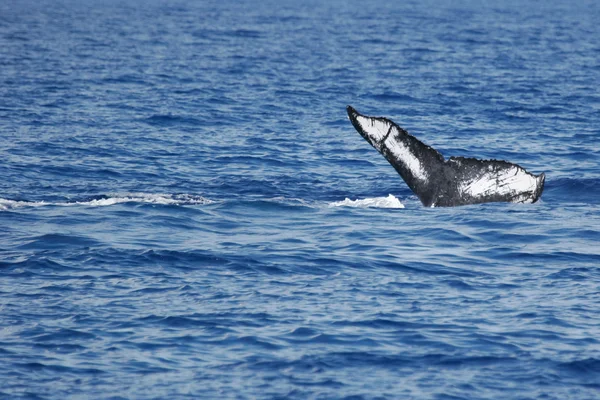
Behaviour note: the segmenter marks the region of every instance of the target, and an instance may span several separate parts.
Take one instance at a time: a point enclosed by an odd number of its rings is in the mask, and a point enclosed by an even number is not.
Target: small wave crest
[[[27,201],[13,200],[0,198],[0,211],[26,207],[59,206],[90,206],[94,207],[101,206],[108,206],[123,203],[141,203],[165,205],[202,205],[214,203],[213,201],[201,196],[186,194],[175,194],[177,195],[163,194],[133,193],[128,193],[124,194],[119,194],[104,196],[82,201],[53,202],[39,201]]]
[[[390,194],[386,197],[381,197],[352,200],[348,198],[342,201],[333,202],[328,205],[331,207],[341,207],[341,206],[365,208],[369,207],[376,208],[404,208],[404,205],[396,197]]]

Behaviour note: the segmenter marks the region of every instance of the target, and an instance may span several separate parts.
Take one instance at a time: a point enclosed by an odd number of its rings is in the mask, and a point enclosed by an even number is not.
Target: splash
[[[388,197],[369,198],[358,200],[351,200],[347,198],[343,201],[334,202],[329,204],[330,207],[338,207],[342,206],[368,208],[366,207],[381,208],[404,208],[404,206],[396,197],[389,193]]]

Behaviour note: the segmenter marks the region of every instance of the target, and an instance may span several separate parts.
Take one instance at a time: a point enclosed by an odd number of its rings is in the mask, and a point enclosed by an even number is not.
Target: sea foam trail
[[[328,205],[331,207],[338,207],[342,206],[368,208],[366,207],[381,208],[404,208],[404,206],[396,197],[389,193],[388,197],[369,198],[358,200],[351,200],[347,197],[344,201],[333,202]]]
[[[30,201],[19,201],[0,198],[0,211],[26,207],[59,206],[90,206],[94,207],[115,205],[115,204],[132,202],[137,203],[144,203],[164,205],[201,205],[214,203],[213,201],[204,197],[200,196],[185,194],[179,194],[175,195],[163,194],[130,193],[124,194],[117,194],[84,201],[56,202],[52,202],[40,201],[36,202]]]

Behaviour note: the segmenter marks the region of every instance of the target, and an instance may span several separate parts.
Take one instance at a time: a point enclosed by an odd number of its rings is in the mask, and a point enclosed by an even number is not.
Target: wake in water
[[[90,199],[58,202],[15,200],[0,198],[0,211],[5,211],[20,208],[32,208],[48,206],[63,207],[81,206],[96,207],[109,206],[122,203],[134,203],[164,205],[204,205],[213,204],[214,201],[198,195],[182,194],[177,194],[173,195],[167,194],[131,193],[125,193],[123,194],[112,194],[105,196],[100,196]],[[404,208],[404,205],[394,196],[390,194],[388,197],[381,197],[352,200],[348,198],[342,201],[334,202],[328,204],[329,207],[338,207],[342,206],[364,208]],[[273,198],[268,201],[275,203],[288,203],[291,199],[279,198]],[[305,202],[299,199],[292,199],[292,203],[298,203],[306,205]]]
[[[389,193],[388,197],[369,198],[358,200],[351,200],[347,198],[343,201],[333,202],[328,205],[331,207],[338,207],[342,206],[353,207],[368,208],[366,207],[379,208],[404,208],[404,206],[396,197]]]
[[[90,206],[94,207],[101,206],[108,206],[123,203],[142,203],[164,205],[204,205],[213,203],[213,201],[200,196],[185,194],[178,194],[174,195],[164,194],[132,193],[126,193],[124,194],[117,194],[95,198],[83,201],[51,202],[40,201],[36,202],[32,201],[19,201],[0,198],[0,211],[26,207],[59,206]]]

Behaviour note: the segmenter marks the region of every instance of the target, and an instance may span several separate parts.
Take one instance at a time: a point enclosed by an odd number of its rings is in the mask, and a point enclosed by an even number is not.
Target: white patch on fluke
[[[371,139],[374,144],[378,146],[378,150],[380,150],[381,145],[381,141],[388,133],[391,125],[388,121],[372,118],[368,118],[358,115],[357,114],[356,120],[362,129]]]
[[[460,188],[461,192],[473,197],[479,197],[491,194],[506,195],[512,193],[516,196],[512,202],[530,202],[533,200],[530,194],[534,193],[537,187],[537,178],[529,174],[520,168],[513,167],[497,172],[487,172],[476,179],[462,184]]]
[[[424,181],[428,180],[428,176],[420,161],[402,141],[399,137],[402,133],[398,131],[397,127],[390,122],[384,119],[356,115],[355,120],[360,126],[362,130],[369,138],[372,144],[380,153],[385,146],[394,156],[402,162],[415,178]]]
[[[402,161],[406,167],[412,174],[416,178],[422,181],[428,181],[428,175],[424,169],[420,161],[401,140],[397,139],[395,136],[399,134],[394,126],[394,133],[390,134],[384,144],[389,151],[398,159]]]
[[[388,197],[368,198],[360,200],[351,200],[347,198],[343,201],[334,202],[329,204],[330,207],[339,207],[343,206],[352,207],[369,208],[367,207],[380,208],[404,208],[404,206],[396,197],[389,193]]]

